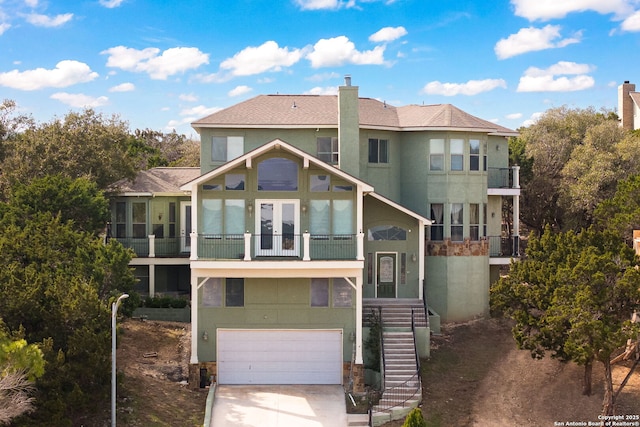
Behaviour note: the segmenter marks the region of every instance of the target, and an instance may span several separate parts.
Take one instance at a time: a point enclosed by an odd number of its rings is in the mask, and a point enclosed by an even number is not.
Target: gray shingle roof
[[[133,193],[168,194],[184,193],[180,189],[181,185],[194,179],[200,175],[200,168],[196,167],[160,167],[139,172],[134,181],[125,180],[121,180],[115,183],[111,187],[112,190],[120,194]]]
[[[214,113],[192,123],[193,128],[220,127],[338,127],[338,95],[260,95]],[[472,130],[511,135],[517,135],[515,131],[469,114],[450,104],[424,105],[412,105],[396,107],[371,98],[359,98],[359,108],[360,126],[366,128],[375,128],[395,130],[441,129]]]

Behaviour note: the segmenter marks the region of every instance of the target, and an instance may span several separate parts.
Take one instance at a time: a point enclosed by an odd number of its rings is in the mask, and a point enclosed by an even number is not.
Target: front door
[[[396,277],[397,253],[376,253],[376,262],[377,297],[379,298],[396,298]]]
[[[299,221],[299,200],[256,200],[257,211],[256,220],[256,256],[298,256],[300,252]]]
[[[180,202],[180,246],[181,252],[190,252],[191,241],[191,237],[190,235],[192,230],[191,201],[187,202]]]

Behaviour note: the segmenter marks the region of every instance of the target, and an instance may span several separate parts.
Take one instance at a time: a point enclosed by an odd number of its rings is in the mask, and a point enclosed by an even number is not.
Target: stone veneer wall
[[[453,242],[449,239],[445,239],[444,241],[426,241],[426,256],[489,256],[489,241],[483,238],[481,241],[471,241],[468,237],[462,242]]]

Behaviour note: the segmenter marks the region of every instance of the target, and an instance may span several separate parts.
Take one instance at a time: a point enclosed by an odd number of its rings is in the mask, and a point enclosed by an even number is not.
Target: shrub
[[[426,421],[424,419],[421,410],[418,408],[414,408],[407,416],[402,427],[427,427]]]

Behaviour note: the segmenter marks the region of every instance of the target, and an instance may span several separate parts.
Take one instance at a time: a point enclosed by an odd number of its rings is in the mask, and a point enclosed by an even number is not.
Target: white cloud
[[[30,7],[33,8],[34,8],[38,6],[38,0],[25,0],[25,4]]]
[[[6,23],[0,23],[0,35],[1,35],[8,30],[11,26],[10,24]]]
[[[133,72],[146,72],[152,79],[159,80],[165,80],[170,76],[197,68],[201,65],[209,63],[209,55],[202,52],[196,48],[185,47],[171,48],[166,50],[159,55],[161,49],[155,48],[148,48],[140,50],[123,46],[112,47],[100,53],[109,55],[106,66]]]
[[[10,87],[10,88],[30,91],[50,87],[60,88],[91,81],[98,77],[98,73],[92,72],[89,66],[81,62],[70,60],[64,60],[57,64],[55,69],[49,70],[41,68],[21,72],[17,70],[13,70],[5,73],[0,73],[0,86]]]
[[[107,8],[114,8],[118,7],[122,4],[124,0],[100,0],[99,3],[103,6]]]
[[[25,16],[26,21],[33,25],[37,26],[46,27],[58,27],[63,25],[68,22],[73,18],[73,14],[71,13],[62,14],[51,17],[41,14],[32,13]]]
[[[541,116],[545,113],[542,112],[535,112],[534,114],[533,112],[529,119],[525,120],[522,124],[522,126],[527,127],[536,123]]]
[[[556,41],[560,36],[560,31],[561,27],[557,25],[548,25],[543,28],[538,28],[530,27],[521,29],[515,34],[510,35],[508,38],[499,40],[495,45],[494,50],[498,59],[504,59],[528,52],[556,48],[564,47],[571,44],[580,42],[581,35],[580,31],[571,38],[567,38]]]
[[[82,94],[72,94],[64,92],[60,92],[54,94],[49,97],[56,100],[75,108],[96,107],[102,106],[108,104],[108,97],[102,96],[97,98]]]
[[[510,120],[513,120],[522,118],[523,114],[521,113],[512,113],[505,116],[505,117]]]
[[[405,28],[401,26],[397,27],[385,27],[370,36],[369,40],[376,43],[393,41],[402,37],[408,34]]]
[[[109,89],[109,92],[127,92],[134,91],[136,86],[132,83],[123,83],[118,85],[114,86]]]
[[[346,64],[364,65],[371,64],[377,65],[384,64],[384,56],[385,46],[377,46],[372,50],[359,52],[355,47],[354,43],[349,40],[346,36],[340,36],[329,39],[321,39],[313,46],[313,50],[305,57],[310,60],[313,68],[336,66],[340,66]]]
[[[332,9],[336,9],[340,6],[340,2],[337,0],[295,0],[295,3],[303,10],[311,10]]]
[[[231,58],[224,60],[220,65],[220,69],[230,71],[233,76],[245,76],[258,74],[269,71],[281,71],[283,67],[289,67],[295,64],[302,58],[304,51],[299,49],[290,49],[287,47],[280,48],[275,41],[268,41],[257,47],[248,47],[237,53]]]
[[[484,80],[471,80],[465,83],[442,83],[438,81],[431,82],[424,86],[422,93],[433,95],[453,96],[458,95],[468,95],[470,96],[500,88],[506,88],[507,85],[504,79],[486,79]]]
[[[181,101],[190,102],[195,102],[199,99],[198,98],[195,94],[181,94],[180,93],[179,98]]]
[[[640,32],[640,11],[636,11],[635,13],[628,17],[622,22],[621,27],[622,31],[635,32]]]
[[[239,96],[243,95],[252,91],[253,89],[248,86],[244,85],[240,85],[228,92],[228,96],[233,97]]]
[[[578,12],[593,11],[602,14],[613,14],[617,17],[623,17],[633,12],[633,0],[528,0],[511,0],[512,5],[515,7],[515,15],[526,18],[531,21],[538,20],[546,20],[562,18],[573,12]]]
[[[330,87],[315,87],[311,89],[308,91],[304,92],[304,94],[315,95],[336,95],[338,92],[338,87],[336,86],[332,86]]]
[[[324,73],[317,73],[305,79],[312,82],[319,82],[327,80],[339,78],[341,74],[334,72],[328,72]]]
[[[563,92],[584,90],[594,86],[595,80],[587,74],[595,68],[590,65],[571,62],[561,61],[546,69],[542,69],[535,67],[528,68],[520,79],[517,92]]]
[[[214,113],[223,109],[219,107],[206,107],[201,105],[181,110],[180,115],[183,117],[179,120],[170,120],[166,128],[171,129],[175,129],[183,125],[188,124],[196,120]]]

